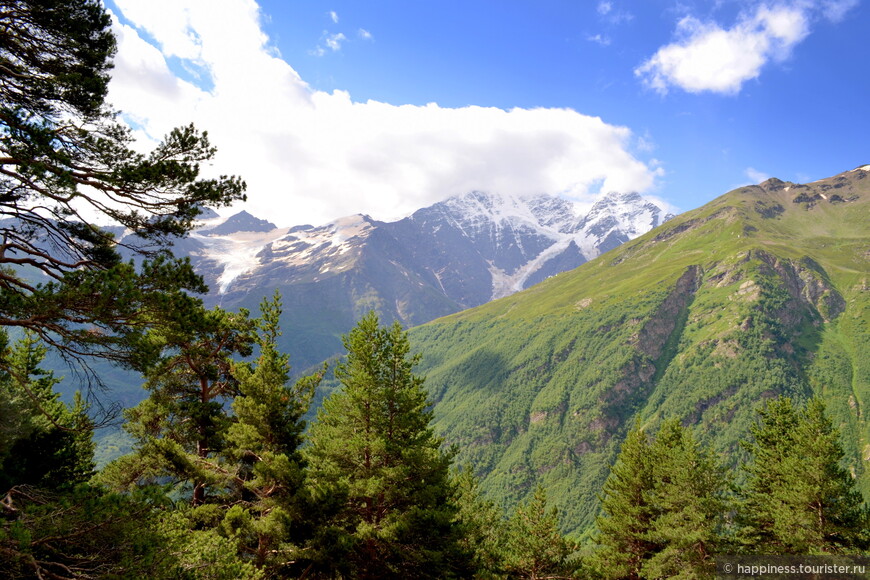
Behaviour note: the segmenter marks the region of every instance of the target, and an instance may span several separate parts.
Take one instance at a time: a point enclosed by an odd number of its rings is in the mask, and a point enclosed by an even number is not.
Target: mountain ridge
[[[734,190],[570,271],[556,275],[531,288],[410,330],[413,346],[423,354],[422,369],[434,399],[435,429],[461,450],[457,461],[474,465],[486,495],[509,507],[525,500],[537,484],[544,484],[566,516],[566,531],[581,532],[590,529],[598,507],[596,496],[626,432],[637,422],[652,430],[665,418],[676,416],[697,428],[703,441],[731,460],[741,453],[736,441],[746,436],[757,406],[773,396],[822,396],[843,433],[849,464],[866,493],[870,488],[865,462],[870,459],[870,432],[862,411],[870,401],[870,297],[867,293],[870,255],[870,165],[807,185],[774,180]]]
[[[590,211],[578,216],[572,202],[550,195],[506,196],[476,191],[448,198],[394,222],[383,222],[361,214],[343,217],[319,226],[303,225],[279,228],[244,211],[225,219],[210,218],[176,245],[180,255],[190,257],[197,272],[203,275],[212,290],[205,298],[207,305],[255,310],[260,299],[280,288],[285,302],[284,327],[298,330],[282,344],[303,369],[342,351],[340,338],[367,310],[377,310],[386,321],[399,320],[404,326],[412,326],[510,294],[564,270],[570,269],[672,217],[661,208],[638,194],[608,194],[593,205]]]

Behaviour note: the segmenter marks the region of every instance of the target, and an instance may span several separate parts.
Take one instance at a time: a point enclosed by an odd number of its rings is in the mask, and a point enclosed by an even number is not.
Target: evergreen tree
[[[646,498],[656,515],[651,523],[648,538],[660,548],[642,565],[642,575],[649,578],[712,578],[715,572],[713,557],[720,545],[725,523],[724,518],[727,508],[725,493],[727,487],[723,468],[675,418],[664,422],[651,447],[653,486]]]
[[[610,578],[642,578],[641,571],[644,563],[650,556],[661,548],[661,544],[653,541],[649,533],[657,512],[650,502],[649,492],[653,487],[654,479],[650,441],[638,424],[628,433],[618,456],[604,485],[601,498],[601,514],[597,519],[598,535],[596,539],[599,548],[595,555],[595,564],[604,576]]]
[[[208,311],[200,310],[185,314],[190,326],[165,327],[151,337],[166,353],[148,374],[145,386],[150,396],[135,407],[125,411],[126,422],[124,428],[135,438],[135,452],[117,460],[103,470],[100,479],[118,489],[125,489],[132,485],[152,483],[160,478],[170,477],[173,482],[189,489],[191,504],[200,505],[206,501],[208,488],[222,494],[230,477],[226,469],[218,468],[215,462],[224,449],[228,427],[232,424],[225,407],[237,392],[238,383],[232,373],[234,355],[247,356],[252,353],[254,339],[254,321],[249,319],[247,311],[232,314],[217,308]]]
[[[155,520],[164,500],[150,493],[114,494],[86,485],[55,491],[20,484],[5,493],[0,506],[0,568],[4,579],[31,579],[150,578],[179,578],[172,558],[165,549],[166,541]]]
[[[299,448],[302,443],[305,422],[302,417],[307,411],[315,390],[322,377],[322,373],[298,379],[291,387],[289,356],[278,351],[277,340],[280,335],[279,320],[281,312],[280,296],[277,291],[271,301],[264,299],[260,307],[258,343],[260,354],[254,363],[233,363],[232,373],[238,382],[238,394],[232,402],[234,421],[228,430],[226,448],[227,462],[235,465],[235,477],[239,487],[236,493],[236,503],[227,513],[222,524],[225,531],[237,540],[240,550],[260,568],[268,568],[273,572],[286,571],[299,556],[299,547],[310,529],[307,510],[308,498],[304,471],[305,463]]]
[[[749,478],[739,507],[742,525],[741,538],[750,550],[763,553],[790,554],[850,553],[867,547],[866,527],[867,514],[853,478],[842,465],[844,454],[839,441],[839,434],[825,414],[824,404],[818,399],[812,399],[803,410],[796,409],[789,397],[769,401],[759,412],[759,423],[751,427],[752,441],[743,443],[754,459],[746,468]]]
[[[16,485],[30,485],[50,489],[68,487],[88,480],[93,473],[93,427],[81,397],[77,392],[71,407],[63,403],[53,387],[61,381],[51,373],[40,368],[47,350],[32,333],[27,332],[3,358],[5,371],[0,376],[0,408],[4,414],[0,419],[0,423],[7,427],[0,443],[0,493]],[[7,343],[4,332],[0,331],[2,345]]]
[[[713,556],[721,542],[727,505],[725,495],[727,487],[723,469],[676,419],[665,421],[652,441],[637,427],[629,433],[604,488],[602,515],[598,520],[600,549],[595,558],[598,569],[606,578],[697,578],[712,577],[714,570]]]
[[[200,164],[213,158],[215,151],[204,134],[190,126],[173,130],[149,155],[132,149],[132,132],[118,122],[105,102],[116,43],[111,31],[111,17],[100,0],[9,0],[0,11],[0,191],[0,295],[0,326],[26,328],[68,357],[96,355],[133,365],[141,363],[141,334],[165,312],[182,310],[195,301],[186,291],[204,291],[204,285],[188,262],[171,259],[167,250],[172,237],[186,234],[203,206],[222,206],[244,198],[245,184],[235,177],[199,178]],[[110,233],[89,223],[96,214],[135,233],[120,244]],[[136,267],[121,260],[121,249],[145,259]],[[19,267],[25,265],[38,276],[25,276]]]
[[[513,578],[521,578],[531,580],[573,578],[572,567],[569,557],[577,549],[577,545],[563,537],[559,530],[559,511],[554,507],[548,510],[546,493],[543,487],[538,486],[533,496],[526,505],[519,505],[510,522],[510,537],[506,554],[507,568]]]
[[[77,392],[72,406],[62,403],[54,387],[60,380],[40,367],[47,350],[32,333],[27,333],[9,350],[5,331],[0,330],[0,348],[4,372],[0,373],[0,509],[0,567],[4,578],[86,578],[119,575],[130,577],[158,577],[164,569],[160,551],[160,537],[152,526],[153,498],[125,497],[104,493],[85,484],[93,472],[93,426],[80,396]]]
[[[483,580],[493,580],[505,577],[505,560],[508,548],[508,523],[503,516],[502,511],[491,501],[483,499],[480,494],[478,480],[467,467],[456,472],[453,477],[456,487],[456,501],[458,508],[457,521],[458,519],[460,543],[463,550],[471,556],[471,567],[475,578]]]
[[[345,575],[356,578],[406,577],[411,578],[446,578],[455,575],[469,559],[459,548],[455,507],[449,469],[453,454],[441,449],[442,442],[429,427],[432,417],[422,379],[411,372],[420,355],[409,356],[410,346],[406,334],[396,322],[389,328],[379,326],[378,316],[370,312],[344,339],[348,359],[337,367],[336,375],[344,387],[327,398],[309,432],[310,445],[306,449],[310,465],[309,479],[318,500],[331,501],[333,509],[324,514],[324,522],[311,544],[312,568],[322,575]]]

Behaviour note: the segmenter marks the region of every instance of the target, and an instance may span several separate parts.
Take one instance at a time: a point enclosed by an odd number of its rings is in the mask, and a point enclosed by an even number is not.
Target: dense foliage
[[[220,413],[223,436],[204,456],[195,444],[160,446],[176,437],[167,422],[154,420],[165,429],[139,438],[133,453],[110,464],[93,478],[91,427],[79,405],[60,404],[51,386],[58,381],[40,368],[44,351],[28,336],[3,353],[8,365],[26,372],[0,377],[1,423],[22,422],[29,427],[3,433],[0,563],[11,578],[91,578],[114,577],[185,578],[383,578],[387,577],[478,578],[713,578],[718,554],[861,554],[870,547],[868,512],[851,476],[844,469],[839,437],[818,398],[801,407],[782,397],[759,407],[746,448],[745,485],[728,479],[719,458],[676,419],[665,420],[653,436],[636,424],[627,437],[604,485],[595,533],[583,540],[562,535],[564,514],[550,504],[543,486],[511,512],[482,497],[470,470],[451,470],[452,454],[433,433],[422,378],[413,374],[406,335],[398,326],[380,327],[376,316],[368,315],[346,339],[350,354],[338,373],[344,384],[324,403],[304,448],[304,415],[320,375],[304,378],[289,386],[289,360],[275,349],[280,304],[277,297],[262,304],[260,318],[240,326],[254,329],[259,353],[252,361],[231,363],[235,385]],[[40,404],[53,410],[54,423],[29,402],[26,391],[40,392]],[[50,461],[31,461],[21,442],[33,442]],[[198,407],[192,406],[174,409],[177,423],[195,418]],[[141,414],[131,413],[130,429],[142,435]],[[155,404],[164,397],[154,390],[148,400]],[[197,494],[202,481],[209,493]],[[161,469],[141,470],[152,463]]]

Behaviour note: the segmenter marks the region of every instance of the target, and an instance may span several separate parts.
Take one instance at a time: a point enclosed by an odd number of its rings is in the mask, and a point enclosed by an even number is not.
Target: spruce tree
[[[749,478],[740,504],[741,538],[749,550],[762,553],[792,554],[850,553],[867,547],[867,514],[853,478],[842,464],[844,453],[839,442],[839,434],[825,414],[824,404],[818,399],[811,399],[803,410],[797,410],[789,397],[771,401],[759,411],[759,423],[751,427],[752,440],[743,444],[754,458],[746,468]]]
[[[4,493],[15,485],[29,485],[55,490],[87,481],[93,473],[93,425],[87,413],[88,409],[77,391],[72,407],[60,401],[60,394],[53,388],[61,381],[51,372],[40,368],[48,349],[32,333],[27,332],[2,358],[2,368],[6,369],[0,376],[0,424],[5,426],[0,446],[0,492]],[[0,344],[6,344],[5,332],[1,332]]]
[[[652,489],[654,479],[650,441],[638,423],[628,434],[603,488],[601,499],[601,514],[596,520],[598,531],[596,542],[599,548],[595,555],[595,564],[606,578],[641,578],[641,570],[645,561],[661,547],[660,543],[652,541],[649,534],[656,512],[650,501],[649,493]]]
[[[532,498],[524,505],[519,505],[509,523],[510,533],[506,555],[506,567],[512,578],[519,578],[531,580],[573,578],[570,556],[577,549],[577,545],[563,537],[559,530],[560,523],[558,511],[555,507],[548,509],[545,489],[538,485]]]
[[[380,326],[377,315],[369,312],[344,339],[348,358],[335,369],[343,388],[326,399],[309,434],[310,445],[306,449],[310,465],[309,479],[317,499],[333,502],[333,509],[323,515],[323,523],[310,546],[313,557],[311,569],[322,575],[341,574],[356,578],[406,577],[411,578],[450,578],[468,559],[458,546],[455,503],[448,470],[454,453],[442,451],[442,442],[429,427],[432,416],[422,378],[411,372],[420,355],[409,356],[410,346],[406,334],[396,322],[390,328]]]

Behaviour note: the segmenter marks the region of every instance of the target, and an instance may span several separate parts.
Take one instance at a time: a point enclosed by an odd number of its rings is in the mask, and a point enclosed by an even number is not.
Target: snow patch
[[[241,275],[253,269],[259,264],[259,260],[256,256],[268,244],[286,235],[288,228],[277,228],[269,232],[241,232],[228,236],[206,236],[193,232],[190,237],[203,243],[206,247],[205,256],[223,266],[222,274],[218,278],[218,293],[224,294],[232,282]]]
[[[571,243],[572,239],[563,239],[545,249],[530,261],[516,270],[513,274],[509,274],[493,265],[491,261],[488,268],[492,276],[493,284],[493,290],[492,299],[494,300],[522,290],[529,277],[544,265],[547,261],[565,251]]]

